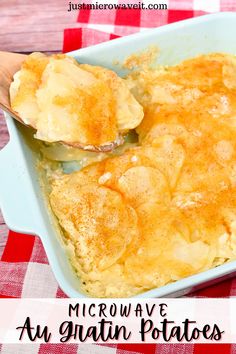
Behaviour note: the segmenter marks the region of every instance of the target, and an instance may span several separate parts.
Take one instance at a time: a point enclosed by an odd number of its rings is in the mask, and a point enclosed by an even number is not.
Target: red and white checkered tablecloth
[[[78,12],[78,28],[65,29],[64,36],[63,51],[65,52],[95,44],[139,31],[148,28],[160,26],[173,22],[201,15],[206,13],[224,11],[236,11],[236,0],[173,0],[163,1],[159,0],[158,3],[165,2],[168,6],[168,10],[102,10],[82,10]],[[41,242],[38,237],[16,233],[9,230],[7,241],[0,244],[0,297],[10,297],[14,298],[27,297],[55,297],[62,298],[66,296],[58,286],[51,269]],[[72,354],[76,353],[83,354],[165,354],[236,354],[236,345],[224,344],[209,344],[205,345],[197,344],[180,344],[176,345],[170,344],[139,344],[95,345],[82,344],[78,345],[66,344],[16,344],[12,345],[0,345],[0,353],[5,354]],[[236,277],[195,293],[191,296],[216,297],[225,297],[236,296]],[[138,3],[138,0],[126,0],[125,3]],[[143,0],[143,2],[156,3],[157,1]]]

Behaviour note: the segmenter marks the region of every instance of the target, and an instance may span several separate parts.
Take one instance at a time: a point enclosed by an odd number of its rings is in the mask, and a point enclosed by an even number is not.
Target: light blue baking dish
[[[35,167],[37,154],[26,144],[18,123],[13,120],[10,116],[6,114],[6,119],[10,135],[10,141],[0,153],[0,164],[1,168],[0,179],[0,204],[5,221],[9,228],[15,231],[38,235],[42,241],[55,276],[60,286],[69,297],[87,297],[80,289],[80,282],[69,262],[61,241],[53,224],[40,188],[38,174]],[[128,55],[144,50],[151,45],[157,45],[160,49],[160,55],[157,61],[161,64],[174,64],[188,58],[202,53],[217,52],[225,52],[236,54],[236,13],[220,13],[200,17],[172,24],[140,33],[69,53],[82,63],[101,65],[116,71],[121,75],[127,73],[118,67],[114,62],[122,62]],[[139,297],[149,298],[158,297],[176,297],[190,292],[197,288],[202,287],[234,275],[236,271],[236,261],[235,261],[184,279],[165,286],[142,293]]]

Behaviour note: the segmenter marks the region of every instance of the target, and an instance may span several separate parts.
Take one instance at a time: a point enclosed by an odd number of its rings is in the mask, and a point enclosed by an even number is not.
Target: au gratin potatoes
[[[52,175],[49,199],[52,210],[56,216],[63,232],[70,259],[81,280],[83,290],[93,297],[128,297],[208,269],[236,258],[236,57],[218,53],[196,57],[171,67],[141,68],[134,70],[123,80],[116,77],[117,85],[124,88],[124,95],[117,95],[116,113],[111,110],[111,125],[102,126],[101,133],[105,140],[113,139],[118,132],[111,127],[114,117],[123,131],[136,128],[138,141],[115,155],[104,155],[78,171],[67,174],[60,171]],[[60,90],[60,95],[70,88],[64,76],[50,86],[47,80],[47,72],[43,72],[46,79],[37,95],[37,102],[47,100],[39,122],[37,134],[56,134],[54,127],[49,131],[47,114],[53,110],[53,119],[67,130],[66,121],[72,123],[70,118],[62,113],[68,103],[66,99],[58,99],[54,90]],[[23,102],[16,90],[12,102],[15,109],[20,106],[29,119],[35,119],[39,113],[33,92],[33,82],[31,87],[25,88],[30,103],[22,108]],[[92,93],[96,83],[89,82],[87,77],[105,75],[105,68],[81,66],[85,86]],[[89,124],[84,131],[85,140],[93,130],[94,111],[88,109],[84,123]],[[78,114],[72,129],[81,129],[80,118]],[[72,75],[70,58],[66,64],[66,75]],[[47,103],[51,94],[56,98],[52,107]],[[60,59],[55,59],[54,69],[61,65]],[[105,96],[101,98],[100,110],[104,109],[103,104]],[[127,100],[133,104],[128,105]],[[48,59],[38,58],[43,61]]]
[[[18,113],[26,124],[30,125],[36,129],[35,137],[44,141],[51,142],[63,141],[73,146],[79,146],[87,150],[109,150],[123,143],[123,135],[138,125],[143,118],[143,109],[131,93],[124,80],[119,77],[112,71],[101,67],[84,64],[78,64],[74,58],[63,55],[56,55],[49,57],[41,53],[33,53],[25,60],[20,71],[15,74],[10,90],[11,107]]]

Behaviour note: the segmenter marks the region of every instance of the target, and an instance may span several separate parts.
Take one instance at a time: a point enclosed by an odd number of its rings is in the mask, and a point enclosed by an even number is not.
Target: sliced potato
[[[91,183],[85,185],[78,183],[74,183],[67,178],[65,181],[61,180],[58,184],[54,186],[50,196],[50,200],[53,210],[61,225],[72,242],[76,245],[77,253],[83,268],[87,272],[96,269],[102,270],[110,266],[117,261],[133,238],[138,236],[139,232],[137,224],[137,217],[134,209],[127,205],[120,194],[105,187],[99,187],[95,184]]]
[[[109,151],[124,142],[123,135],[138,125],[143,118],[143,109],[130,92],[125,81],[114,72],[105,68],[77,63],[75,59],[62,55],[47,57],[39,53],[33,53],[27,57],[20,70],[15,76],[10,88],[11,106],[17,112],[24,122],[36,129],[36,138],[49,142],[63,142],[69,145],[93,151]]]
[[[161,172],[157,169],[151,167],[137,166],[129,169],[119,178],[118,183],[118,187],[120,191],[125,197],[133,207],[137,208],[141,204],[149,202],[165,204],[170,201],[170,194],[167,182],[165,178]]]

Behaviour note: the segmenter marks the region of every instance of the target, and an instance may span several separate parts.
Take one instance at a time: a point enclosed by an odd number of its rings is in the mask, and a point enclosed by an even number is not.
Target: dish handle
[[[5,222],[10,229],[14,231],[29,234],[35,234],[33,225],[32,214],[32,209],[27,201],[27,196],[25,192],[24,183],[24,176],[17,175],[16,170],[16,162],[14,158],[14,153],[12,148],[12,144],[9,142],[0,152],[0,206],[3,217]]]

